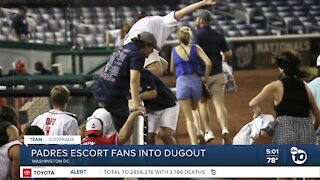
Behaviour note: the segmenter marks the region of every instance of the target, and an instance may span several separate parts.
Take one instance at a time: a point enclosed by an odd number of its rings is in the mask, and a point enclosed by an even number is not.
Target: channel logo
[[[292,147],[290,150],[291,156],[294,163],[300,165],[305,163],[308,157],[306,152],[304,150],[300,149],[299,149],[296,147]]]
[[[22,177],[25,178],[32,178],[32,169],[30,168],[23,168],[22,172],[23,170],[23,174]]]

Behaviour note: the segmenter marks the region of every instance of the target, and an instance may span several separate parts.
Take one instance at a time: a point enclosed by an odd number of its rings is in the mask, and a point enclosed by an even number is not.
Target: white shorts
[[[174,131],[176,131],[177,121],[178,123],[178,118],[180,107],[179,103],[177,102],[175,106],[162,110],[160,110],[148,113],[148,132],[151,133],[158,133],[160,127],[166,127],[171,129]]]

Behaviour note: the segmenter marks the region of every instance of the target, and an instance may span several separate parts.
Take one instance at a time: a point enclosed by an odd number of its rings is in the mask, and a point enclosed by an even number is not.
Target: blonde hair
[[[178,38],[180,42],[186,45],[190,43],[192,38],[192,32],[190,28],[186,26],[182,26],[184,27],[181,27],[178,33]]]
[[[65,106],[68,102],[68,100],[70,93],[66,86],[63,86],[59,85],[54,87],[53,88],[50,93],[51,100],[53,105],[61,106]]]

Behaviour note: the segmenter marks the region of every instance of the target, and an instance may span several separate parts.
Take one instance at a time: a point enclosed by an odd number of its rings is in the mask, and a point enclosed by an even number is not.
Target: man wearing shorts
[[[215,4],[217,2],[214,0],[204,0],[197,2],[187,6],[179,10],[173,11],[168,14],[164,16],[147,16],[141,19],[134,24],[131,28],[124,40],[124,44],[128,44],[132,38],[137,36],[141,31],[146,31],[152,33],[156,38],[158,47],[162,47],[169,36],[175,29],[179,22],[184,16],[193,12],[198,9],[206,6]],[[155,74],[159,76],[163,74],[166,70],[168,66],[168,62],[161,57],[160,58],[159,51],[154,49],[152,54],[150,54],[148,58],[146,58],[145,62],[144,67],[148,66],[148,69],[152,71]]]
[[[222,130],[223,144],[231,144],[232,141],[229,135],[227,120],[227,111],[224,104],[224,90],[226,82],[226,79],[222,69],[222,59],[221,52],[223,53],[225,60],[231,60],[232,52],[229,48],[227,43],[223,35],[218,32],[210,27],[211,17],[212,16],[210,12],[206,10],[201,10],[196,13],[196,25],[198,29],[195,35],[195,43],[199,45],[204,51],[207,55],[213,64],[210,75],[206,83],[212,95],[212,101],[216,110],[218,119],[220,123]],[[199,104],[201,118],[205,127],[205,140],[208,141],[214,137],[212,132],[211,127],[208,116],[206,99],[203,99]],[[205,119],[203,115],[206,115]]]
[[[158,77],[145,68],[142,72],[141,81],[141,85],[142,93],[140,93],[140,96],[143,101],[146,108],[148,112],[148,144],[155,144],[155,139],[157,133],[165,144],[176,144],[175,137],[174,139],[173,135],[176,129],[178,118],[179,110],[180,108],[175,96],[172,92]]]

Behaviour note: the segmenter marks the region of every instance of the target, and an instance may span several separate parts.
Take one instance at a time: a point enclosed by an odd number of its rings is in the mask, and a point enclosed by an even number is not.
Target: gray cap
[[[211,17],[212,15],[210,11],[206,10],[198,10],[198,11],[194,13],[195,18],[196,17],[199,17],[205,20],[206,21],[210,22],[211,21]]]
[[[137,38],[153,46],[154,48],[155,49],[159,51],[160,51],[160,49],[157,45],[157,41],[155,37],[152,33],[146,32],[141,32],[141,33],[137,35]]]

